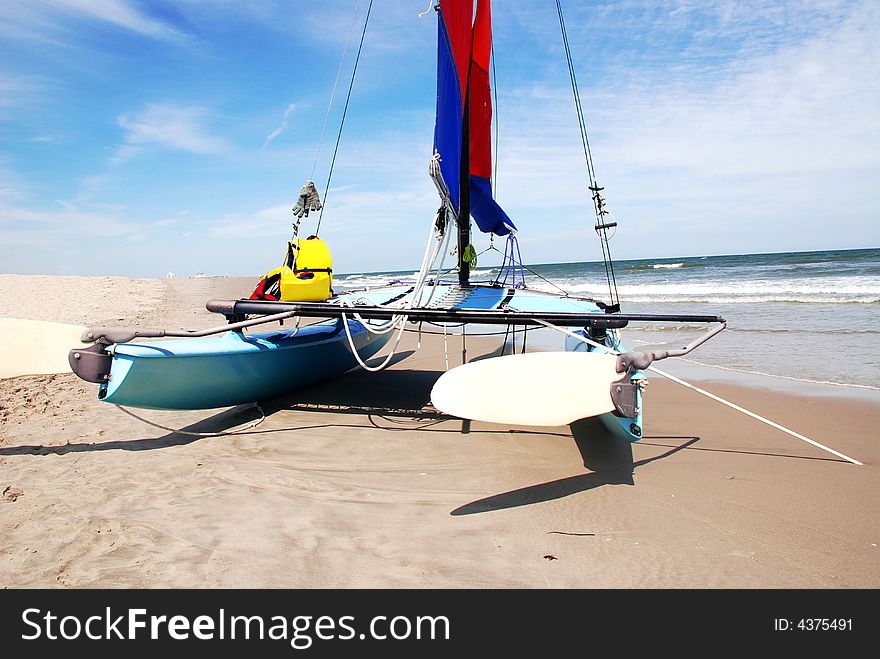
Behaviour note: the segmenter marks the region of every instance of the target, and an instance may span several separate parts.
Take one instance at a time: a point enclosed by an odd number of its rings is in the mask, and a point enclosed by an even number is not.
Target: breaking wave
[[[617,287],[621,298],[631,302],[700,302],[722,304],[752,304],[766,302],[817,304],[880,304],[880,282],[868,282],[861,284],[837,282],[830,280],[809,282],[804,280],[777,281],[747,281],[734,283],[684,282],[679,283],[635,284],[622,284]],[[602,281],[587,283],[576,281],[559,282],[563,289],[576,294],[601,297],[607,296],[607,287]],[[537,281],[531,287],[553,292],[553,288],[545,283]]]

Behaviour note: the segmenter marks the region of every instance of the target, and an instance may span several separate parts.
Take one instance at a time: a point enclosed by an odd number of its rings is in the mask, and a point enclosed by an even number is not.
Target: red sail
[[[456,70],[462,91],[462,108],[464,107],[465,97],[464,91],[468,83],[468,69],[471,52],[473,9],[473,0],[441,0],[440,4],[442,17],[445,22]]]
[[[491,142],[492,111],[489,74],[492,46],[490,0],[477,0],[475,13],[473,0],[439,0],[437,107],[433,150],[441,155],[440,169],[453,203],[462,213],[473,217],[481,231],[504,235],[516,227],[493,198],[491,180],[492,163]]]
[[[469,79],[469,178],[470,212],[481,231],[504,235],[515,229],[514,224],[494,199],[491,185],[492,167],[491,136],[492,111],[489,70],[492,52],[492,33],[490,0],[478,0],[473,28],[473,40]]]
[[[492,46],[491,11],[490,0],[479,0],[473,27],[473,44],[469,79],[470,89],[470,170],[469,174],[490,180],[492,167],[491,134],[492,112],[489,71]]]
[[[434,140],[434,152],[440,154],[440,168],[454,205],[458,210],[460,203],[460,193],[464,113],[467,85],[467,76],[470,65],[472,34],[473,0],[440,0],[438,19],[437,101]]]

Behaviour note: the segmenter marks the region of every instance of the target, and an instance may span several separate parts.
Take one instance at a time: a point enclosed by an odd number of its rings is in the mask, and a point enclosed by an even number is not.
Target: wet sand
[[[95,387],[67,374],[0,379],[0,585],[6,587],[654,587],[762,588],[767,587],[872,588],[880,587],[880,512],[874,503],[880,490],[880,396],[814,395],[721,381],[700,385],[866,463],[854,466],[673,384],[653,377],[646,403],[645,437],[635,445],[615,440],[589,419],[569,427],[513,429],[440,416],[429,405],[430,387],[445,368],[443,337],[424,335],[416,352],[416,334],[407,334],[393,367],[378,374],[356,372],[298,393],[260,403],[266,420],[238,434],[203,437],[160,430],[97,400]],[[64,302],[38,316],[16,277],[0,275],[0,315],[75,323],[106,322],[207,328],[222,319],[204,311],[204,300],[242,295],[253,280],[209,279],[164,281],[61,277],[40,278]],[[225,410],[189,412],[134,411],[161,425],[205,434],[234,430],[261,418],[256,407],[242,406]],[[468,359],[497,351],[499,340],[467,338]],[[449,365],[461,363],[461,339],[448,338]],[[526,397],[529,383],[511,392]]]

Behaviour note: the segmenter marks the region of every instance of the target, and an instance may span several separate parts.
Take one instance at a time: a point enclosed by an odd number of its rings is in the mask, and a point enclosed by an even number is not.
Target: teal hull
[[[102,386],[98,397],[106,402],[133,407],[156,409],[200,409],[222,407],[252,402],[287,393],[340,375],[358,365],[350,349],[342,321],[332,320],[294,330],[247,334],[231,332],[215,337],[121,344],[114,345],[110,382]],[[350,319],[349,325],[354,343],[362,359],[368,359],[384,346],[391,334],[376,335],[367,331],[361,323]]]
[[[612,434],[626,439],[631,442],[639,441],[643,434],[642,392],[640,388],[637,393],[637,407],[638,411],[635,417],[625,417],[612,412],[600,415],[599,419]],[[566,350],[575,352],[582,351],[592,351],[597,349],[590,345],[569,337],[566,341]],[[618,340],[610,335],[605,344],[619,351],[624,351],[623,347]],[[636,371],[629,378],[636,381],[645,379],[644,372]],[[583,330],[576,330],[574,334],[587,335]]]

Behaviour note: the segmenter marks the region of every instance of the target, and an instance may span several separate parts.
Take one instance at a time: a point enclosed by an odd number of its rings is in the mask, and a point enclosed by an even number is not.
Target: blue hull
[[[155,409],[205,409],[253,402],[286,393],[342,374],[356,366],[341,320],[332,320],[294,330],[248,334],[229,332],[218,337],[199,338],[115,345],[110,381],[101,387],[98,397],[107,402],[126,406]],[[384,346],[391,334],[377,335],[368,332],[358,321],[350,320],[349,325],[354,343],[362,359],[368,359]]]

